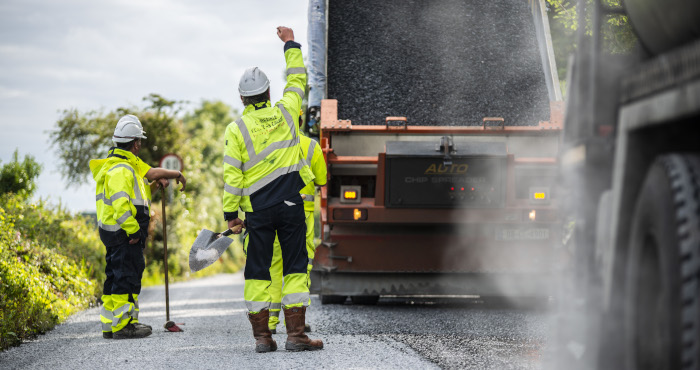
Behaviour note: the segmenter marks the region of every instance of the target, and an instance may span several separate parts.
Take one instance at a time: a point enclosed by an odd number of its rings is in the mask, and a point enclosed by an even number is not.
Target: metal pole
[[[168,266],[167,243],[166,215],[166,204],[165,189],[161,187],[162,193],[162,217],[163,233],[164,255],[164,264],[165,286],[166,310],[166,321],[170,321],[169,316],[169,300],[168,277]]]

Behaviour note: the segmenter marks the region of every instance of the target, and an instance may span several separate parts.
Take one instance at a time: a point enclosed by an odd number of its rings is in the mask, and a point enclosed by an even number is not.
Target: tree
[[[68,109],[63,111],[57,123],[57,128],[50,132],[51,145],[57,152],[59,159],[59,167],[62,176],[67,182],[69,186],[75,186],[87,183],[91,177],[89,166],[89,160],[97,158],[102,158],[113,145],[112,138],[115,126],[120,117],[126,114],[135,114],[143,124],[147,138],[139,156],[143,160],[152,166],[156,166],[161,157],[176,148],[181,148],[184,138],[184,134],[181,121],[177,119],[176,115],[182,108],[184,102],[168,100],[157,94],[152,94],[142,99],[150,103],[144,110],[136,107],[118,108],[112,112],[92,111],[81,113],[76,109]]]
[[[30,198],[36,189],[35,179],[38,177],[41,171],[41,165],[35,161],[34,157],[30,155],[26,155],[21,163],[19,160],[18,150],[16,149],[13,155],[13,160],[1,167],[0,172],[0,194],[11,193],[17,194],[25,200]]]
[[[627,16],[623,14],[611,14],[603,17],[601,21],[601,31],[603,43],[603,50],[613,54],[628,53],[634,49],[637,44],[637,40],[630,24]],[[566,29],[576,31],[579,26],[579,10],[577,5],[578,1],[570,0],[547,0],[548,5],[555,13],[554,18]],[[592,19],[591,14],[594,7],[594,2],[600,1],[600,6],[608,8],[617,9],[621,8],[621,0],[586,0],[585,31],[587,35],[592,35]]]

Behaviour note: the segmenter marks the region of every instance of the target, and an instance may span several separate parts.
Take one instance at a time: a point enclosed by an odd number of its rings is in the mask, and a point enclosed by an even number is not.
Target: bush
[[[13,193],[18,195],[27,200],[34,192],[36,187],[34,180],[40,173],[41,167],[32,156],[25,156],[22,162],[19,162],[18,155],[18,150],[15,150],[12,161],[0,168],[0,194],[9,193]]]
[[[31,204],[24,203],[20,197],[5,195],[0,198],[0,206],[4,207],[6,212],[13,217],[16,229],[25,239],[30,240],[46,249],[50,249],[76,263],[86,266],[89,278],[101,283],[105,278],[105,249],[100,240],[95,224],[86,216],[73,215],[61,207],[51,207],[42,201]],[[94,296],[99,297],[102,292],[102,284],[97,284],[94,291]]]
[[[74,217],[61,210],[48,209],[43,203],[30,205],[23,203],[22,195],[4,194],[0,198],[0,349],[5,349],[52,328],[73,313],[88,307],[93,303],[100,290],[95,274],[100,269],[87,264],[99,246],[88,237],[65,236],[66,227],[70,225],[80,231],[81,227],[88,228],[82,217]],[[87,257],[75,258],[79,247],[85,248]],[[74,250],[61,248],[69,244]],[[47,243],[54,236],[56,241]]]

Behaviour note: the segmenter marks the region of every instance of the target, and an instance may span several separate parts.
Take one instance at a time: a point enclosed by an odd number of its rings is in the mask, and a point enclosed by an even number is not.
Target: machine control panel
[[[447,150],[442,146],[427,142],[386,142],[386,206],[397,208],[496,208],[504,206],[505,196],[505,179],[507,159],[505,144],[498,142],[453,142]]]

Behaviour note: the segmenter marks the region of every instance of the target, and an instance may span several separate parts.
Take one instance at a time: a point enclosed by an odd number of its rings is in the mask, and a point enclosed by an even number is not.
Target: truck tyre
[[[322,304],[343,304],[346,300],[347,296],[335,295],[320,295],[320,299]]]
[[[377,295],[370,295],[366,296],[351,296],[351,301],[352,299],[353,304],[364,305],[375,305],[377,304],[380,297]]]
[[[700,369],[700,155],[690,155],[670,154],[658,157],[648,172],[637,200],[632,222],[626,273],[625,316],[625,347],[627,369]]]

